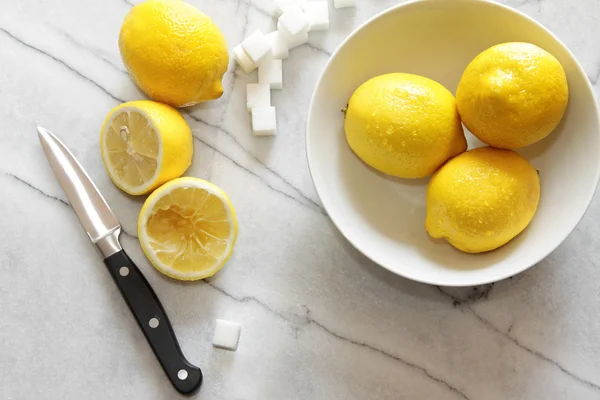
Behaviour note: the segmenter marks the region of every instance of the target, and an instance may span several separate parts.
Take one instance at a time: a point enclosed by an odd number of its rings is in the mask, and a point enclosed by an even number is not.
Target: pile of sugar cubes
[[[244,72],[249,73],[258,68],[258,83],[247,84],[247,107],[252,116],[252,129],[255,136],[271,136],[276,134],[276,110],[271,104],[270,89],[283,89],[283,77],[282,60],[289,56],[289,51],[308,42],[308,32],[329,29],[329,9],[327,0],[274,0],[272,15],[278,19],[277,30],[265,35],[259,30],[254,32],[233,49],[233,56]],[[357,0],[333,0],[335,8],[355,7]]]

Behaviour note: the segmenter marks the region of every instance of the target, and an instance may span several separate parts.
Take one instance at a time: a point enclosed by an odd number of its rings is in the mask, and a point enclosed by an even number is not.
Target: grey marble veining
[[[310,35],[310,43],[294,50],[284,64],[284,90],[273,92],[272,101],[277,106],[279,135],[271,140],[253,138],[244,97],[246,83],[256,81],[255,73],[247,75],[231,63],[222,99],[186,110],[184,114],[194,132],[195,157],[188,174],[208,179],[227,190],[239,214],[240,234],[234,257],[218,275],[204,282],[184,284],[159,275],[142,255],[136,236],[136,219],[142,200],[128,198],[111,184],[99,157],[98,134],[105,114],[120,102],[143,98],[126,74],[118,53],[117,38],[121,21],[133,3],[127,0],[45,2],[43,0],[0,1],[0,260],[0,400],[41,399],[179,399],[170,386],[96,252],[87,239],[44,159],[34,128],[39,123],[58,133],[83,163],[124,226],[123,246],[143,271],[163,302],[189,360],[205,369],[205,383],[197,398],[234,400],[295,399],[600,399],[600,202],[597,195],[583,221],[565,243],[539,265],[512,279],[481,287],[459,289],[432,287],[399,278],[372,264],[345,241],[327,218],[311,183],[304,151],[304,128],[311,92],[322,68],[338,44],[363,21],[398,2],[390,0],[360,0],[357,9],[331,10],[331,30]],[[539,20],[568,45],[582,64],[597,92],[600,72],[600,3],[596,0],[505,0],[507,4]],[[231,48],[254,29],[271,30],[276,25],[267,12],[270,0],[190,0],[219,24]],[[241,322],[242,336],[237,353],[213,349],[210,343],[215,317]]]

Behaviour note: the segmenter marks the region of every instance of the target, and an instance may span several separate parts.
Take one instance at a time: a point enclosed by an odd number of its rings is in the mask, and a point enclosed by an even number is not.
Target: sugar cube
[[[279,19],[277,25],[279,31],[282,31],[290,36],[294,36],[303,33],[308,32],[310,27],[310,23],[306,15],[299,6],[292,6],[283,13]]]
[[[292,49],[301,45],[308,42],[308,32],[303,32],[296,35],[289,35],[283,32],[281,32],[282,35],[285,39],[287,43],[289,50],[293,50]]]
[[[260,107],[267,107],[271,106],[270,87],[269,83],[260,83],[256,84],[247,84],[247,108],[250,113],[253,108]]]
[[[278,31],[274,31],[266,35],[266,36],[270,43],[271,47],[271,54],[273,58],[278,59],[284,59],[288,57],[289,53],[288,45],[286,40],[282,33]]]
[[[305,13],[309,21],[310,25],[310,31],[325,30],[329,28],[329,12],[328,5],[327,1],[315,1],[311,2],[308,2],[304,8]]]
[[[282,89],[283,80],[282,65],[282,60],[268,58],[260,63],[258,67],[258,79],[259,83],[269,84],[271,89]]]
[[[217,319],[212,342],[213,346],[233,351],[237,350],[238,345],[241,332],[241,327],[238,323],[225,320]]]
[[[337,8],[355,7],[357,2],[356,0],[334,0],[334,7]]]
[[[307,0],[275,0],[272,9],[272,15],[277,18],[279,17],[286,11],[291,7],[295,6],[299,6],[303,8],[307,2]]]
[[[256,69],[257,67],[256,63],[253,62],[243,49],[241,44],[233,48],[233,55],[237,62],[240,66],[246,73],[250,73]]]
[[[271,51],[271,47],[269,42],[264,35],[260,30],[257,30],[241,42],[242,47],[251,60],[255,63],[257,63]]]
[[[254,136],[270,136],[275,135],[276,131],[276,112],[275,107],[269,106],[271,107],[258,107],[252,109],[252,128]]]

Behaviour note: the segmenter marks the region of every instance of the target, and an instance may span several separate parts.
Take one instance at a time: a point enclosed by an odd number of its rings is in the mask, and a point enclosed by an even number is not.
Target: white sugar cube
[[[254,108],[261,107],[267,107],[271,106],[270,85],[265,83],[260,83],[256,84],[247,84],[247,108],[249,112]]]
[[[276,112],[275,107],[258,107],[252,109],[252,128],[254,136],[270,136],[275,135],[276,131]]]
[[[306,15],[299,6],[293,6],[286,10],[281,16],[278,21],[277,26],[279,31],[283,31],[286,35],[293,36],[303,33],[308,32],[310,27],[310,23]]]
[[[242,41],[241,45],[244,50],[251,60],[255,63],[257,63],[271,51],[271,47],[269,42],[261,31],[257,30],[252,34]]]
[[[308,2],[304,8],[305,13],[310,23],[310,31],[325,30],[329,28],[329,12],[328,5],[327,1],[315,1],[313,2]]]
[[[271,54],[273,58],[278,59],[286,59],[289,55],[288,43],[282,33],[278,31],[274,31],[266,35],[266,36],[270,43],[271,47]]]
[[[264,60],[259,64],[258,69],[258,79],[259,83],[265,84],[269,84],[271,89],[282,89],[283,80],[282,65],[282,60],[269,58]]]
[[[357,2],[356,0],[334,0],[334,7],[337,8],[355,7]]]
[[[233,55],[237,62],[240,66],[246,73],[250,73],[256,69],[257,67],[256,63],[253,62],[243,49],[241,44],[233,48]]]
[[[291,7],[295,6],[299,6],[303,8],[307,2],[307,0],[275,0],[273,6],[272,11],[272,15],[277,18],[279,17],[286,11]]]
[[[287,43],[289,50],[293,50],[292,49],[301,45],[308,42],[308,32],[303,32],[296,35],[289,35],[283,32],[281,32]]]
[[[220,348],[234,351],[237,349],[241,332],[241,327],[238,323],[225,320],[217,319],[212,342],[213,346]]]

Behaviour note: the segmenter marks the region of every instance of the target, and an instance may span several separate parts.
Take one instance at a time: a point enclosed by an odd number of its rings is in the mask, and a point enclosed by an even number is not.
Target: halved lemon
[[[151,101],[135,101],[121,104],[113,109],[105,119],[101,133],[101,148],[102,158],[111,180],[122,190],[131,195],[147,194],[164,183],[182,175],[191,163],[193,151],[192,133],[187,123],[178,111],[167,105]]]
[[[159,271],[173,278],[181,280],[195,280],[207,278],[219,271],[232,254],[238,234],[238,224],[234,208],[225,192],[213,184],[198,178],[185,177],[170,181],[156,190],[148,197],[141,210],[138,221],[138,233],[141,246],[146,256]]]

